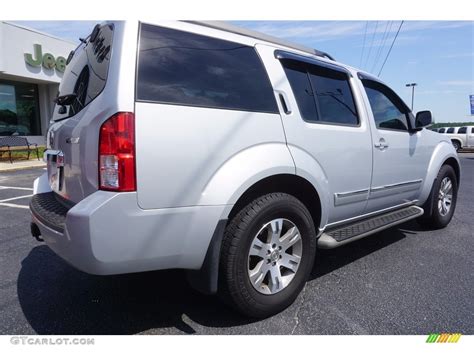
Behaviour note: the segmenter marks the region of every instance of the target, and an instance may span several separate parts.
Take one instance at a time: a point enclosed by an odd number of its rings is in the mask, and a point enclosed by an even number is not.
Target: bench
[[[13,163],[11,152],[14,151],[24,151],[28,152],[28,160],[30,156],[30,153],[36,151],[37,157],[40,161],[38,147],[36,143],[29,143],[26,137],[16,136],[8,136],[6,137],[0,137],[0,158],[3,154],[8,152],[10,162]]]

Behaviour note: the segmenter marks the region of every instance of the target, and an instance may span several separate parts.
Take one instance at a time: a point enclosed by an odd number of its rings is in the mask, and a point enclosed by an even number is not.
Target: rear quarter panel
[[[216,204],[229,204],[235,202],[236,192],[266,176],[276,173],[294,173],[294,165],[285,143],[285,138],[279,114],[272,114],[148,103],[136,102],[137,189],[139,206],[144,209]]]

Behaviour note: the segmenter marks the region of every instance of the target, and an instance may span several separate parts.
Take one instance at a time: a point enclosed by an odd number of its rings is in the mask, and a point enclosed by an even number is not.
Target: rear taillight
[[[119,112],[111,117],[103,123],[100,129],[99,144],[99,188],[103,190],[126,192],[127,191],[136,191],[135,152],[135,137],[134,114],[129,112]]]

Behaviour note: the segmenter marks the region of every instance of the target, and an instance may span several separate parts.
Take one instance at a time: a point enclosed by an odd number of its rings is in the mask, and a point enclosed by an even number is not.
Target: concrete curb
[[[15,167],[15,163],[11,164],[11,166],[1,166],[4,164],[0,164],[0,174],[4,172],[9,172],[21,170],[25,170],[35,168],[42,168],[46,167],[46,163],[42,162],[37,162],[36,164],[20,165],[16,165]]]

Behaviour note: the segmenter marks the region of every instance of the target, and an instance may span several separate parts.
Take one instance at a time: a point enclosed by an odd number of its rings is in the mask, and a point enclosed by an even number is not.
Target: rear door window
[[[314,97],[319,108],[320,117],[320,121],[330,123],[348,125],[358,125],[358,117],[349,83],[347,74],[317,66],[309,66],[309,76],[314,93]]]
[[[283,67],[286,75],[296,99],[301,116],[305,121],[313,123],[323,123],[343,125],[358,125],[359,121],[352,92],[350,87],[348,74],[316,65],[290,60],[282,60]]]
[[[455,130],[452,126],[451,128],[448,128],[446,132],[448,134],[453,134]]]
[[[459,128],[459,129],[457,133],[460,134],[465,134],[467,131],[467,127],[463,127]]]
[[[284,61],[284,68],[286,75],[296,99],[301,116],[305,121],[312,122],[318,122],[319,118],[314,97],[313,89],[312,89],[305,64],[292,61]]]
[[[278,113],[276,102],[272,87],[264,67],[254,48],[241,44],[187,32],[146,24],[141,24],[136,92],[137,100],[141,101],[237,110]]]

